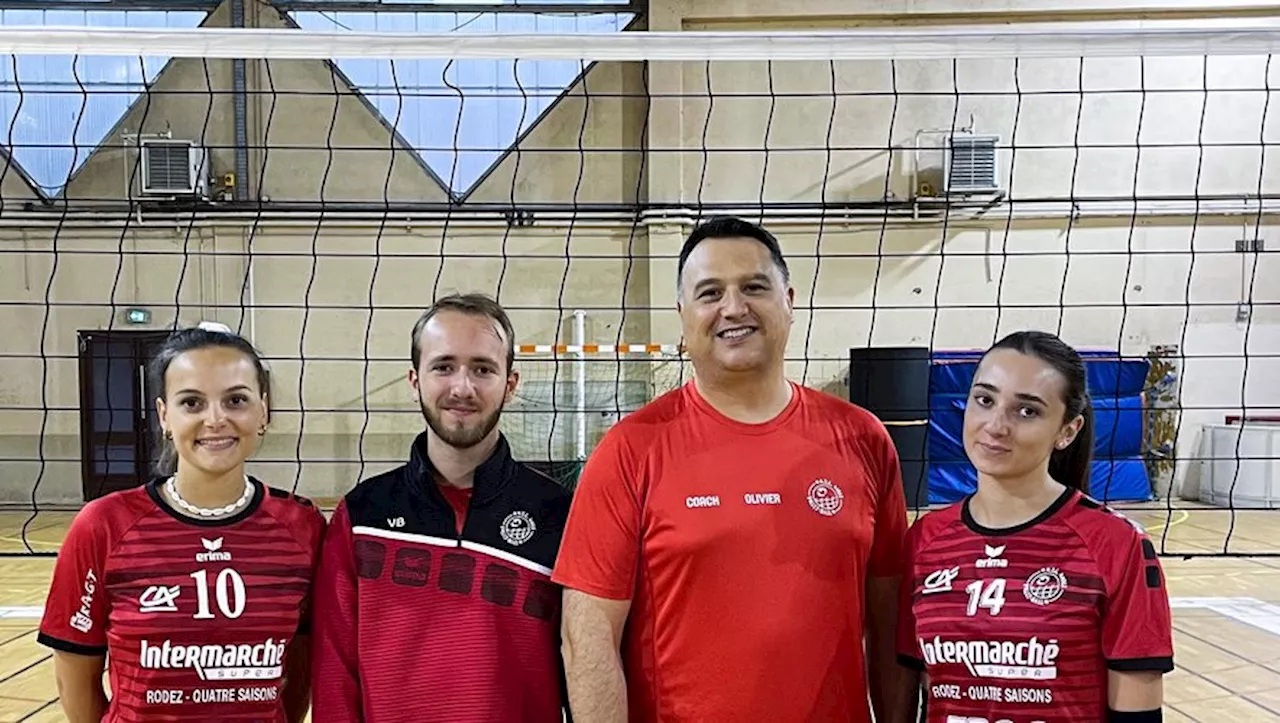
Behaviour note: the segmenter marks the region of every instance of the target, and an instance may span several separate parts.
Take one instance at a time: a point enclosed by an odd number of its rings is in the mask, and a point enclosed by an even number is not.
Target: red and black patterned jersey
[[[324,518],[310,501],[250,480],[255,492],[246,509],[224,520],[196,520],[177,513],[162,495],[156,481],[91,501],[75,516],[58,556],[38,640],[53,649],[89,655],[108,655],[111,699],[104,721],[252,720],[285,721],[282,681],[293,639],[307,630],[311,585],[325,526]]]
[[[414,443],[408,463],[359,483],[338,503],[326,536],[317,582],[312,720],[316,723],[410,721],[561,723],[566,703],[559,634],[561,591],[550,579],[569,506],[569,493],[563,486],[512,459],[507,441],[501,438],[493,454],[475,470],[473,491],[459,532],[456,513],[435,481],[424,431]]]
[[[909,531],[910,572],[904,579],[898,647],[900,662],[928,673],[928,723],[981,720],[1048,721],[1067,723],[1104,720],[1106,716],[1108,670],[1169,672],[1173,667],[1171,612],[1162,572],[1153,544],[1136,524],[1078,491],[1068,490],[1042,514],[1021,526],[999,530],[984,528],[969,513],[967,500],[924,516]]]

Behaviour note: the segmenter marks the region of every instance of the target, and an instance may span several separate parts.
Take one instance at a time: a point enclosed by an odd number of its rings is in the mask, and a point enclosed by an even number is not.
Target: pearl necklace
[[[170,477],[165,484],[167,490],[178,506],[200,517],[219,517],[230,514],[247,505],[254,493],[254,488],[246,475],[243,494],[237,501],[222,507],[210,509],[198,507],[184,500],[177,491],[174,477]]]

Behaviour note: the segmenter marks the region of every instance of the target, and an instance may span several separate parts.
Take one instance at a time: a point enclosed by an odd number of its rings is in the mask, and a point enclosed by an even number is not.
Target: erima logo
[[[928,665],[948,664],[962,664],[976,677],[1034,680],[1048,680],[1056,678],[1056,659],[1061,650],[1055,638],[1042,643],[1036,636],[1024,642],[1004,641],[945,641],[936,635],[932,640],[918,639],[923,656]]]
[[[230,553],[221,551],[223,542],[223,538],[217,538],[213,540],[208,540],[201,537],[201,542],[206,552],[197,553],[194,559],[198,562],[224,562],[229,561],[233,558]]]
[[[975,564],[979,568],[1007,568],[1009,563],[1004,559],[999,559],[1007,547],[1005,546],[994,547],[989,545],[985,545],[985,550],[986,558],[977,560]]]
[[[157,646],[144,638],[141,643],[140,664],[142,668],[155,670],[172,669],[194,669],[201,679],[206,681],[225,680],[269,680],[281,677],[286,645],[286,641],[269,638],[261,644],[193,645],[174,645],[167,639]]]

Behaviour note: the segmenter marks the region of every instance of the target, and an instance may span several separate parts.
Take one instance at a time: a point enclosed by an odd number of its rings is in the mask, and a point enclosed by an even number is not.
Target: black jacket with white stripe
[[[550,580],[572,495],[563,486],[512,458],[508,441],[501,436],[493,454],[475,470],[474,488],[461,535],[457,531],[454,512],[434,481],[434,470],[427,455],[428,433],[415,439],[408,463],[360,482],[339,503],[327,531],[316,584],[313,647],[314,721],[377,720],[447,720],[457,723],[505,722],[560,723],[566,707],[559,632],[561,592]]]

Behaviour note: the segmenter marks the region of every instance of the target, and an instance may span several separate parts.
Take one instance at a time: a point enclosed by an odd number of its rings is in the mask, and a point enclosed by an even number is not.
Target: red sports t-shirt
[[[461,536],[464,528],[474,488],[460,488],[443,481],[437,480],[437,487],[454,512],[455,518],[455,531]]]
[[[1170,609],[1160,564],[1150,540],[1132,522],[1077,491],[1068,490],[1038,518],[1013,529],[983,529],[967,512],[967,501],[923,516],[908,532],[911,577],[904,579],[898,647],[902,663],[928,673],[928,723],[976,720],[1067,723],[1105,720],[1108,670],[1168,672],[1174,668]]]
[[[72,522],[57,561],[39,633],[40,642],[58,650],[91,655],[109,654],[111,701],[104,721],[233,720],[286,721],[280,689],[292,640],[306,631],[311,582],[326,522],[312,503],[253,481],[256,493],[245,511],[221,521],[194,520],[178,514],[163,499],[155,483],[105,496],[87,504]]]
[[[792,401],[778,417],[764,424],[740,424],[713,410],[691,383],[660,398],[615,425],[589,457],[577,486],[552,581],[599,597],[632,600],[623,651],[631,721],[870,721],[864,652],[864,591],[867,577],[895,577],[902,572],[906,514],[897,453],[884,427],[869,413],[838,398],[794,384]]]

